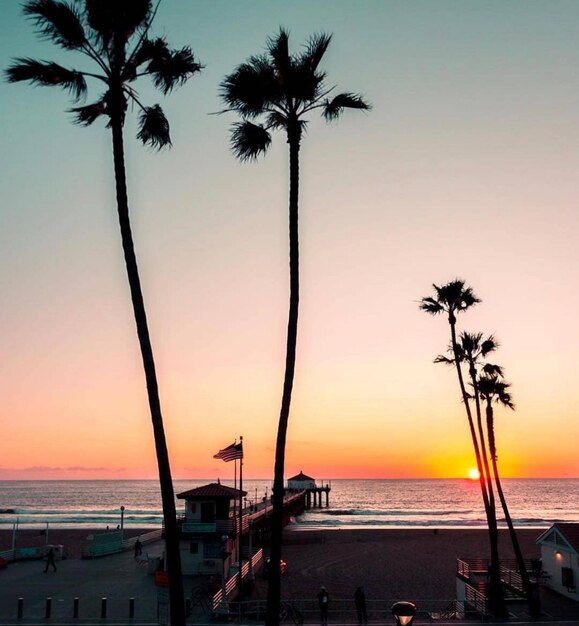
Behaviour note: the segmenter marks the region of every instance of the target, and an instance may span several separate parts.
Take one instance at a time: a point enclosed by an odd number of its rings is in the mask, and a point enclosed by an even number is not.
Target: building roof
[[[299,474],[288,479],[288,480],[295,481],[315,481],[315,479],[304,474],[301,470]]]
[[[218,483],[212,483],[177,494],[177,498],[189,500],[199,498],[225,498],[229,499],[242,497],[248,494],[246,491],[241,491],[237,489],[225,486]]]
[[[552,541],[553,531],[557,531],[572,549],[579,555],[579,523],[555,523],[537,539],[536,543],[541,543],[544,541]]]

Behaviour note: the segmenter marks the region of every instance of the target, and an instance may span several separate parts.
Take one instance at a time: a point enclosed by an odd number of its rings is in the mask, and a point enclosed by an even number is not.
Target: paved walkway
[[[0,571],[0,623],[14,623],[17,616],[18,598],[24,598],[24,621],[45,622],[46,598],[52,598],[51,619],[54,623],[72,622],[79,623],[86,619],[99,619],[101,614],[101,598],[107,598],[107,618],[129,622],[129,598],[135,598],[135,623],[140,621],[157,622],[157,589],[154,584],[153,575],[148,573],[146,564],[138,564],[131,551],[89,560],[69,559],[56,562],[57,572],[44,573],[45,562],[37,560],[10,563],[6,569]],[[146,546],[145,551],[151,556],[160,556],[164,548],[161,541]],[[79,620],[73,620],[73,603],[75,597],[79,598]]]
[[[27,626],[47,625],[52,624],[82,626],[86,624],[130,624],[134,626],[144,626],[158,623],[158,600],[166,592],[155,587],[153,575],[147,572],[147,566],[134,560],[132,551],[90,560],[69,559],[57,562],[57,572],[44,573],[45,562],[37,560],[12,563],[5,569],[0,571],[0,626],[16,624]],[[530,622],[535,626],[540,624],[574,626],[579,626],[579,604],[548,592],[543,594],[544,608],[549,618]],[[146,546],[145,551],[152,557],[161,556],[164,542],[160,541]],[[188,621],[200,625],[208,622],[208,615],[196,610]],[[186,596],[190,596],[195,581],[194,577],[186,577],[184,587]],[[107,622],[101,620],[101,598],[107,598]],[[23,619],[17,619],[18,598],[23,598],[24,606]],[[79,599],[79,618],[73,619],[74,597]],[[129,598],[135,599],[134,619],[129,618]],[[51,598],[51,619],[46,619],[46,598]],[[394,626],[394,621],[388,619],[373,623]],[[336,622],[332,621],[330,626],[340,626],[341,619]],[[424,620],[418,619],[415,624],[427,624]],[[522,620],[517,622],[518,626],[525,624]],[[435,622],[440,626],[444,626],[442,622]],[[308,623],[316,623],[308,619]]]

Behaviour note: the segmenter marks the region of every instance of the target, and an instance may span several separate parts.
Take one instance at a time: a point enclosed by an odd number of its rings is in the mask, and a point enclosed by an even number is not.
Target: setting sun
[[[472,480],[478,480],[480,476],[479,470],[475,468],[468,470],[468,477]]]

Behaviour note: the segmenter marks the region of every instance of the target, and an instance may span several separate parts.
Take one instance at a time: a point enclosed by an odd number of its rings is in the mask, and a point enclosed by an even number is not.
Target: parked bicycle
[[[295,607],[291,604],[287,602],[283,602],[280,607],[280,622],[284,623],[290,620],[297,626],[301,626],[304,622],[304,618],[302,613]]]

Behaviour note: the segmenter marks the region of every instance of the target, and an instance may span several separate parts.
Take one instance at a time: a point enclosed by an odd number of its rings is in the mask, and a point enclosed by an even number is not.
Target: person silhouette
[[[54,572],[58,571],[57,570],[55,563],[55,555],[54,550],[51,546],[46,556],[46,566],[43,573],[47,573],[48,571],[49,566],[52,566]]]
[[[364,590],[362,586],[358,586],[354,594],[354,601],[356,609],[358,622],[360,625],[368,623],[367,611],[366,606],[366,598]]]
[[[319,592],[317,596],[320,612],[320,618],[322,626],[327,626],[328,620],[328,615],[329,595],[325,587],[326,586],[321,586]]]

